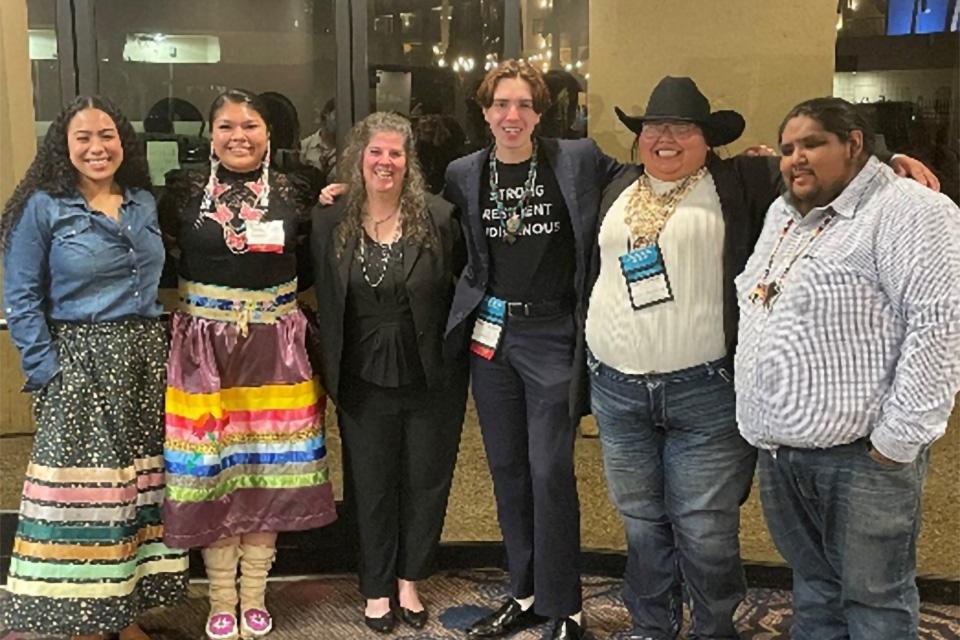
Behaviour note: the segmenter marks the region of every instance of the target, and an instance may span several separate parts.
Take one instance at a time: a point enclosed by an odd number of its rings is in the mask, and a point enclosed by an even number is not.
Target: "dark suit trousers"
[[[566,617],[581,610],[579,507],[573,457],[575,428],[568,413],[575,329],[571,314],[542,318],[509,318],[498,349],[490,362],[471,353],[472,383],[483,439],[494,484],[499,521],[508,557],[512,595],[519,598],[535,595],[535,612],[552,617]]]
[[[466,396],[466,380],[442,390],[428,390],[424,387],[389,389],[352,381],[348,377],[341,385],[338,416],[344,450],[347,498],[357,522],[360,554],[360,590],[367,599],[394,596],[398,578],[414,581],[430,577],[435,552],[441,535],[462,426]]]

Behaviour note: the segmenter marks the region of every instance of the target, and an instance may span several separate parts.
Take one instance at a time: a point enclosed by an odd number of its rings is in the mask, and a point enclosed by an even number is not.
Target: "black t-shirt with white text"
[[[575,242],[569,214],[554,173],[541,153],[538,158],[537,173],[532,195],[528,198],[522,214],[524,224],[512,245],[502,240],[505,233],[502,223],[505,213],[497,211],[496,203],[490,198],[489,166],[485,164],[481,185],[481,215],[491,259],[490,294],[509,301],[530,302],[549,301],[573,298],[575,266]],[[508,208],[517,204],[522,196],[530,165],[530,160],[517,164],[508,164],[497,161],[498,185],[504,205]]]

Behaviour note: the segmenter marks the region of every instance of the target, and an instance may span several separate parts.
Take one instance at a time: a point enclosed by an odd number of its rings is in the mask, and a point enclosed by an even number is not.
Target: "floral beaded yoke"
[[[212,217],[201,215],[201,203],[208,176],[204,172],[186,171],[169,176],[167,187],[159,202],[161,225],[166,236],[179,247],[178,276],[191,281],[250,289],[260,289],[291,281],[297,276],[297,252],[302,225],[310,208],[309,198],[282,174],[271,172],[269,177],[270,197],[264,221],[283,221],[283,248],[281,253],[238,253],[227,244],[223,224]],[[217,173],[218,203],[232,211],[239,221],[242,212],[254,206],[259,194],[247,185],[256,183],[261,172],[239,173],[231,172],[221,166]]]

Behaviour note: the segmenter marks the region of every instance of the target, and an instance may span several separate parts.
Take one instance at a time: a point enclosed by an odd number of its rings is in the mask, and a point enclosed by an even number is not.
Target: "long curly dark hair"
[[[362,218],[367,202],[367,195],[362,166],[364,150],[375,133],[399,133],[403,137],[406,159],[406,173],[400,197],[400,205],[404,235],[413,239],[422,247],[429,249],[434,245],[434,233],[426,203],[428,193],[425,179],[417,158],[414,133],[410,121],[398,114],[387,112],[375,112],[355,124],[348,137],[347,144],[338,171],[348,185],[346,215],[336,229],[336,255],[340,258],[350,238],[359,237]]]
[[[79,96],[60,112],[51,124],[33,161],[22,179],[5,205],[0,220],[0,252],[9,246],[11,233],[21,218],[25,204],[36,191],[45,191],[54,196],[67,196],[76,193],[79,179],[79,172],[70,160],[67,139],[67,130],[72,119],[79,112],[88,108],[98,109],[110,116],[116,126],[123,150],[123,160],[114,177],[115,182],[123,188],[134,188],[149,189],[151,185],[145,154],[129,121],[110,100],[99,96]]]

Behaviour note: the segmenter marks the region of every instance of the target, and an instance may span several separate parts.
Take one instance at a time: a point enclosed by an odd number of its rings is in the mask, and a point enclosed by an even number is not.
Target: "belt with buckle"
[[[569,300],[554,300],[550,301],[530,302],[506,302],[506,315],[510,317],[543,317],[563,314],[572,312],[573,306]]]

